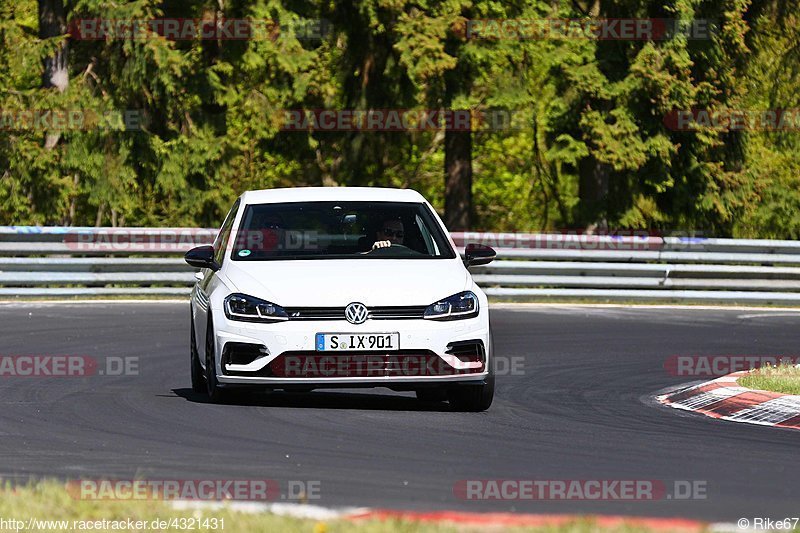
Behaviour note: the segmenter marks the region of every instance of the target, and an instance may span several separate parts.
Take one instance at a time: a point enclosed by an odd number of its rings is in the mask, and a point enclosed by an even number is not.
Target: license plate
[[[316,333],[316,351],[339,351],[343,350],[354,351],[395,350],[399,350],[399,333],[371,333],[361,334],[339,333]]]

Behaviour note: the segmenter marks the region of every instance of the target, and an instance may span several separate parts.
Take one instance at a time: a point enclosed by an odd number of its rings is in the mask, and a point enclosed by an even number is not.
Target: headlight
[[[466,291],[446,298],[428,306],[424,313],[424,319],[443,320],[454,320],[470,318],[477,316],[479,310],[478,299],[476,295],[470,291]]]
[[[243,294],[235,293],[226,297],[224,301],[224,309],[226,317],[231,320],[257,322],[269,322],[284,321],[288,320],[288,315],[282,307],[267,301]]]

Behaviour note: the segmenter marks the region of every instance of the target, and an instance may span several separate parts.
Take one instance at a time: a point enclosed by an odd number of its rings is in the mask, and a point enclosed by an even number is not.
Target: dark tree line
[[[542,230],[560,228],[692,230],[723,236],[800,238],[800,125],[779,128],[714,126],[700,123],[681,130],[670,117],[686,109],[718,113],[800,109],[800,13],[796,0],[603,0],[559,2],[391,2],[147,1],[132,3],[89,0],[0,0],[0,222],[7,224],[132,225],[216,225],[235,196],[245,189],[305,185],[357,185],[414,187],[433,200],[451,230]],[[474,22],[507,21],[642,19],[714,22],[713,32],[705,38],[678,32],[652,39],[514,38]],[[215,19],[273,20],[275,31],[255,39],[77,39],[75,20]],[[286,110],[371,110],[462,110],[472,117],[473,130],[447,128],[400,131],[286,131]],[[26,118],[32,112],[81,112],[79,123],[63,127],[52,121]],[[503,128],[486,124],[486,115],[503,109],[511,119]]]

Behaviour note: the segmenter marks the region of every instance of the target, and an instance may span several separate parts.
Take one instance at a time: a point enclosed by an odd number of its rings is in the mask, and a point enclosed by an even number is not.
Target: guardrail
[[[626,300],[800,305],[800,241],[713,239],[691,237],[601,236],[553,234],[464,233],[451,234],[459,248],[470,242],[488,244],[498,251],[497,260],[489,265],[472,269],[475,280],[494,299],[515,300],[579,299],[597,301]],[[217,230],[184,228],[100,228],[0,226],[0,296],[178,296],[188,294],[195,280],[193,269],[183,262],[181,255],[194,246],[211,243]]]

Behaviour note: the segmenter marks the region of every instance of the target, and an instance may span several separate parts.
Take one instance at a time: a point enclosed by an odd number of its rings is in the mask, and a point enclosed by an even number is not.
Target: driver
[[[376,233],[377,241],[372,245],[372,250],[389,247],[393,245],[402,245],[403,243],[405,233],[403,223],[400,219],[394,218],[392,219],[387,219]]]

